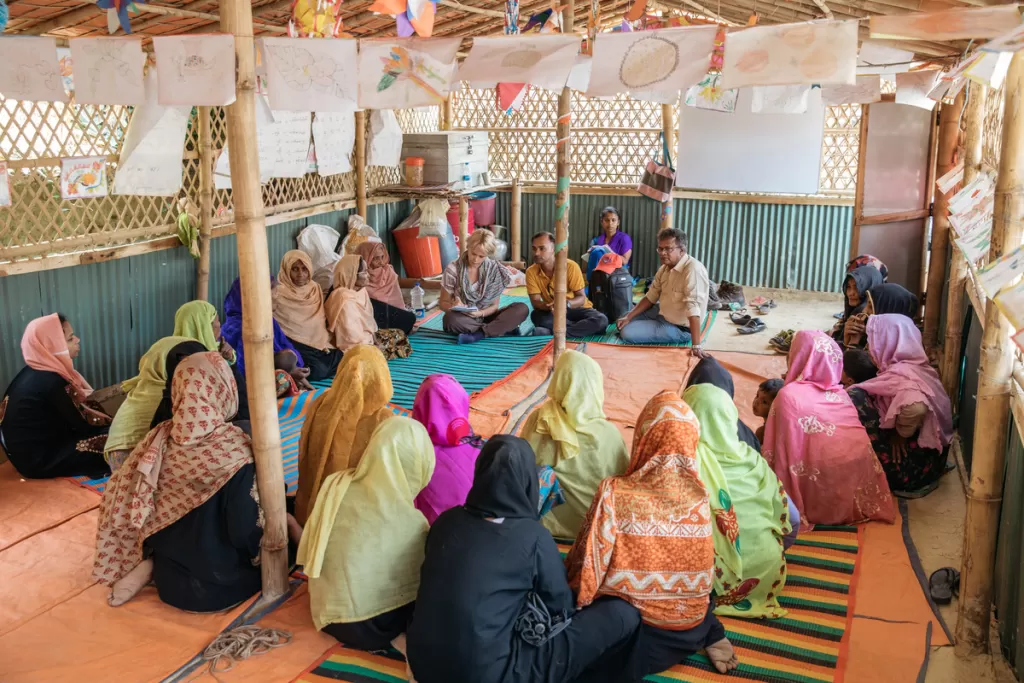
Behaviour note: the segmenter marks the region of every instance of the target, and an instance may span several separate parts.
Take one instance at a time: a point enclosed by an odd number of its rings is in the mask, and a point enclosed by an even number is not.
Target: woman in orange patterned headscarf
[[[567,559],[569,580],[581,609],[601,595],[617,596],[635,605],[642,617],[641,635],[632,655],[633,681],[667,669],[703,647],[718,671],[724,673],[736,667],[737,660],[720,622],[714,615],[710,598],[713,581],[714,555],[711,514],[706,489],[699,479],[696,456],[700,425],[690,408],[675,392],[665,391],[651,399],[637,421],[630,464],[624,475],[605,479],[599,488],[584,525]]]

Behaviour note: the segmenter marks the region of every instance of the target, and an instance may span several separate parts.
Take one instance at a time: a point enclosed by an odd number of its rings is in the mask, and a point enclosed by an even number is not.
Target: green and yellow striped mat
[[[727,677],[717,674],[704,654],[696,654],[668,671],[646,678],[651,683],[705,683],[741,680],[771,683],[842,683],[860,552],[860,540],[858,527],[820,527],[802,535],[787,553],[788,581],[779,602],[790,611],[785,618],[773,620],[722,618],[728,637],[736,649],[740,662],[739,668]],[[397,652],[384,656],[357,651],[336,645],[294,681],[304,683],[324,683],[328,681],[346,681],[352,683],[369,683],[380,681],[399,683],[405,681],[405,663]],[[568,550],[568,545],[559,545],[563,553]]]

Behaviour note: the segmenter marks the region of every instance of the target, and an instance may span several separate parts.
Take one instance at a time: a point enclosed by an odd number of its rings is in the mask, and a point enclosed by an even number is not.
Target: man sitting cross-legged
[[[526,287],[534,309],[530,317],[535,326],[534,335],[552,335],[554,323],[553,307],[554,295],[555,242],[552,233],[542,232],[535,235],[532,241],[532,252],[533,264],[526,270]],[[585,293],[586,286],[580,266],[569,259],[567,263],[566,283],[567,289],[566,336],[576,338],[604,333],[608,325],[608,317],[593,308]]]

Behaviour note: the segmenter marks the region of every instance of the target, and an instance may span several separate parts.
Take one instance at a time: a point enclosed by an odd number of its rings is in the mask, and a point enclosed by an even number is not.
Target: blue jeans
[[[626,344],[678,344],[691,342],[691,334],[689,330],[668,322],[660,314],[659,305],[655,304],[649,309],[636,317],[620,331],[620,337]]]

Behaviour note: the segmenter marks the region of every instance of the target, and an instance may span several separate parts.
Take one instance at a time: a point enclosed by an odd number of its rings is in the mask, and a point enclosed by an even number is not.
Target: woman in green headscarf
[[[556,538],[575,539],[591,505],[594,496],[602,480],[608,477],[622,474],[629,463],[629,451],[618,429],[605,418],[603,407],[604,394],[601,368],[592,358],[575,351],[565,351],[557,362],[547,390],[548,398],[528,419],[520,435],[529,442],[536,454],[536,464],[553,468],[565,502],[555,507],[542,517],[541,522]]]
[[[207,301],[195,300],[182,305],[175,314],[174,335],[194,339],[200,342],[210,351],[218,351],[229,364],[233,365],[236,359],[235,352],[221,336],[221,326],[216,308]]]
[[[792,530],[788,497],[772,469],[759,453],[738,439],[737,427],[738,411],[730,395],[710,383],[690,386],[683,394],[683,400],[692,408],[700,423],[700,436],[697,449],[698,473],[708,492],[714,520],[715,576],[716,615],[753,618],[761,617],[776,618],[787,614],[777,600],[785,585],[786,573],[783,540]]]

